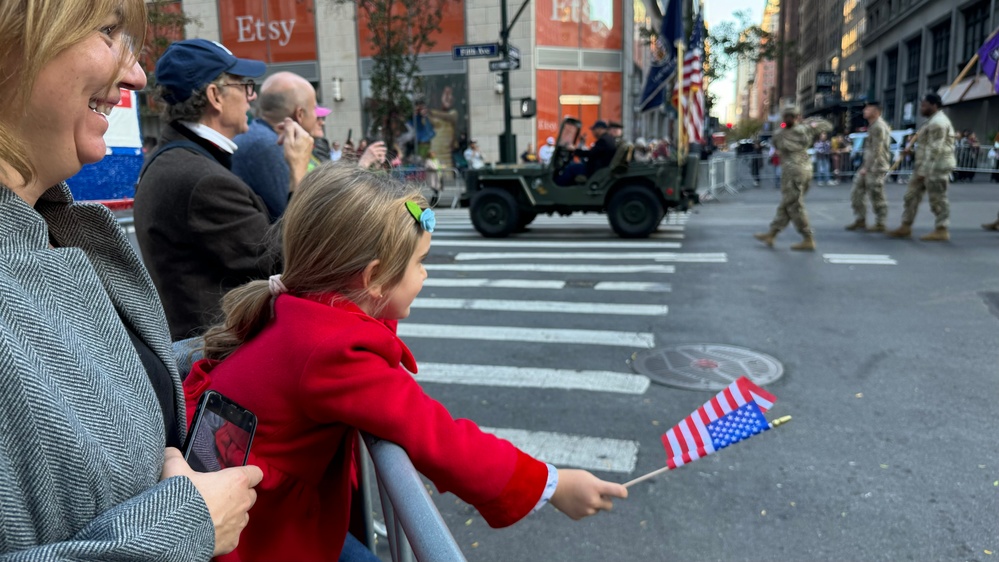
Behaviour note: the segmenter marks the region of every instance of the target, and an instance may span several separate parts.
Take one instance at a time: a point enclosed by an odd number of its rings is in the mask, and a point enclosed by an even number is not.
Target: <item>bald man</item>
[[[256,119],[250,124],[247,132],[237,136],[234,140],[239,149],[234,153],[232,171],[244,181],[259,195],[266,205],[272,222],[276,221],[283,213],[294,190],[307,172],[309,167],[290,166],[282,144],[283,121],[288,118],[298,123],[305,131],[314,131],[318,125],[316,92],[311,83],[299,75],[289,72],[278,72],[267,78],[262,84],[257,102]],[[366,165],[384,161],[386,149],[384,143],[375,143],[361,156],[360,163]]]
[[[284,119],[289,118],[298,123],[306,131],[313,131],[317,122],[315,89],[307,80],[296,74],[288,72],[278,72],[267,78],[261,87],[257,102],[256,117],[246,131],[233,139],[238,148],[233,155],[232,171],[251,187],[266,205],[272,223],[280,217],[287,206],[289,197],[306,173],[308,166],[290,166],[280,142]]]

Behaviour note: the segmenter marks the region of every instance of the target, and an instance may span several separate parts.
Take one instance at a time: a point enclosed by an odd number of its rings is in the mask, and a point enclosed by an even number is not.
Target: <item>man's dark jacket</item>
[[[610,134],[605,132],[601,135],[590,149],[577,151],[578,155],[586,158],[586,173],[588,177],[593,175],[596,171],[609,166],[616,152],[617,147],[615,138]]]
[[[279,264],[278,252],[268,247],[269,214],[262,200],[241,180],[229,170],[229,154],[191,132],[182,125],[173,122],[160,137],[159,147],[176,140],[190,140],[207,149],[213,158],[191,148],[174,148],[159,155],[146,168],[136,189],[134,215],[136,233],[144,262],[150,273],[165,308],[172,338],[176,340],[198,335],[220,319],[220,299],[229,290],[252,280],[266,278]]]

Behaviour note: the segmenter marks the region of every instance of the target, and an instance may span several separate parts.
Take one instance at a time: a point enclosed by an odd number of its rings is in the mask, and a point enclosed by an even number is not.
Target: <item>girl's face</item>
[[[410,313],[410,307],[421,290],[427,275],[423,263],[429,252],[431,241],[431,234],[424,231],[409,262],[405,273],[400,283],[387,291],[384,298],[388,299],[379,317],[383,319],[396,320],[407,318]]]
[[[124,37],[116,16],[109,16],[99,29],[95,29],[89,37],[59,54],[41,70],[34,87],[28,107],[19,128],[21,136],[27,146],[29,158],[49,175],[62,179],[72,176],[84,164],[95,162],[105,157],[106,145],[103,136],[109,125],[107,116],[122,97],[121,89],[138,90],[146,85],[145,75],[135,60],[130,58],[123,69],[120,57]]]

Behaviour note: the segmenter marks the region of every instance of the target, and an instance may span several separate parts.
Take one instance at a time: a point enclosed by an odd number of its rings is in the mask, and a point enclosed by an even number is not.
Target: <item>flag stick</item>
[[[683,91],[684,69],[683,63],[684,57],[682,40],[678,39],[675,43],[677,54],[678,69],[676,74],[677,78],[677,87],[678,91],[677,98],[677,108],[678,112],[677,127],[677,147],[678,166],[682,164],[686,157],[686,151],[683,132]]]
[[[635,484],[645,481],[668,471],[671,469],[667,466],[656,470],[634,479],[623,484],[624,487],[627,488]],[[775,428],[791,420],[792,416],[783,416],[769,423],[769,428]]]

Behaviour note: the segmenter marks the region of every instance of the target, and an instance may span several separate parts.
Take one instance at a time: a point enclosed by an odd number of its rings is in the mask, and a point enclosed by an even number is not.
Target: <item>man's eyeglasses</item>
[[[255,92],[255,88],[256,84],[254,80],[248,80],[244,82],[228,83],[221,84],[224,86],[231,86],[236,87],[238,86],[243,87],[247,98],[249,98],[253,96]]]

